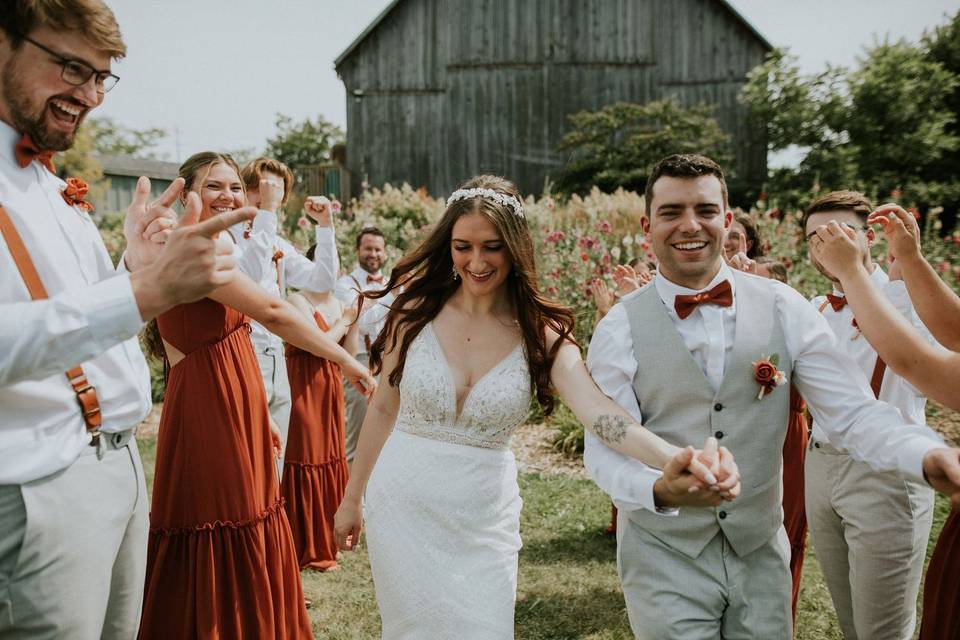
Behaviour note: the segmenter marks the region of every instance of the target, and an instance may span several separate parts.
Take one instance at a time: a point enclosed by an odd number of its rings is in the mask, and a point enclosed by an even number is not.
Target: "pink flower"
[[[553,199],[549,197],[545,199],[544,204],[549,210],[554,210],[555,206],[555,203]]]
[[[297,226],[302,229],[304,229],[308,228],[310,224],[308,220],[305,216],[301,216],[298,220],[297,222]]]
[[[589,257],[587,253],[586,252],[582,252],[580,255],[580,257],[581,261],[586,262],[589,260]]]
[[[612,228],[609,222],[604,220],[596,222],[596,230],[603,233],[609,233]]]
[[[937,265],[937,269],[940,273],[944,273],[949,270],[951,266],[948,262],[944,261],[942,261]]]
[[[339,213],[342,209],[342,205],[340,201],[334,198],[330,204],[330,208],[331,212],[335,214]]]

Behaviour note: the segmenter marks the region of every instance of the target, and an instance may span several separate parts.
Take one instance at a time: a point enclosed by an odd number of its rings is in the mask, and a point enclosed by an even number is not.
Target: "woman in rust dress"
[[[342,498],[348,478],[344,423],[344,398],[340,366],[289,344],[286,348],[287,372],[291,390],[292,406],[281,488],[281,493],[291,527],[300,569],[309,568],[325,571],[337,568],[337,548],[333,528],[333,519]],[[333,340],[340,342],[351,352],[356,352],[357,333],[354,314],[344,312],[343,304],[330,293],[303,292],[289,296],[288,300],[316,323]]]
[[[923,613],[920,640],[957,640],[960,636],[960,559],[960,510],[953,509],[945,522],[930,560],[924,585]]]
[[[290,527],[281,505],[265,391],[249,335],[246,312],[285,339],[344,364],[350,378],[368,380],[365,369],[291,305],[272,297],[241,274],[202,301],[177,306],[157,318],[156,328],[170,367],[159,432],[151,511],[144,607],[140,633],[141,639],[291,639],[311,637]],[[245,201],[236,165],[228,156],[206,153],[193,156],[180,168],[189,193],[185,200],[187,208],[201,208],[201,218],[241,206]],[[219,241],[231,243],[225,233]]]
[[[791,546],[790,566],[792,578],[792,609],[795,622],[801,577],[806,545],[807,523],[805,510],[804,473],[804,466],[808,435],[805,402],[795,387],[790,385],[790,410],[787,433],[783,449],[783,496],[784,524]]]

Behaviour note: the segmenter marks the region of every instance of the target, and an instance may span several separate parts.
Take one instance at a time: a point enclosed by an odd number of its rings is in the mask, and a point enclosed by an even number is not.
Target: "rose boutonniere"
[[[283,251],[278,249],[279,250],[275,250],[275,252],[272,257],[272,261],[276,263],[280,261],[284,256],[284,255]]]
[[[769,358],[763,357],[759,360],[753,363],[755,380],[761,386],[756,400],[761,400],[764,396],[769,394],[778,386],[786,382],[786,377],[783,371],[778,370],[777,366],[779,362],[779,353],[773,353]]]
[[[74,206],[83,211],[90,212],[94,210],[94,206],[90,203],[84,200],[85,197],[89,190],[89,186],[83,179],[74,177],[66,178],[66,185],[61,193],[64,200],[69,206]]]

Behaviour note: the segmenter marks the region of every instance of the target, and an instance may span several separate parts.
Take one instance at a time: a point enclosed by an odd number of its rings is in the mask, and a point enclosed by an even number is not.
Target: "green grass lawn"
[[[524,502],[520,529],[524,544],[520,555],[518,595],[516,610],[516,636],[518,640],[632,639],[616,572],[615,541],[601,532],[609,521],[610,507],[607,497],[591,482],[568,477],[521,474],[520,487]],[[309,611],[315,636],[327,640],[379,638],[379,620],[366,552],[362,548],[356,553],[344,554],[339,571],[327,573],[308,571],[303,573],[304,593],[315,601]],[[812,550],[808,550],[803,576],[796,637],[801,640],[842,640],[828,593]],[[152,484],[155,440],[145,438],[139,442],[148,484]],[[938,495],[937,508],[928,558],[950,507],[947,501]]]

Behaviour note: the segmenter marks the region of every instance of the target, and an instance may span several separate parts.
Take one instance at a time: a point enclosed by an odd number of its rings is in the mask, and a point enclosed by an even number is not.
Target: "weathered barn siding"
[[[449,191],[465,178],[480,172],[498,172],[515,180],[524,192],[538,193],[566,159],[556,148],[570,127],[567,116],[581,110],[594,110],[617,101],[644,102],[675,95],[683,104],[711,103],[723,128],[733,136],[739,175],[760,179],[766,173],[765,144],[747,127],[745,111],[736,98],[747,71],[761,62],[769,46],[721,0],[404,0],[395,2],[337,61],[337,70],[347,89],[347,164],[355,175],[373,184],[407,182],[439,194]]]

